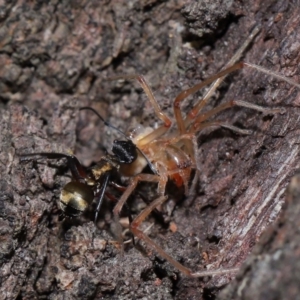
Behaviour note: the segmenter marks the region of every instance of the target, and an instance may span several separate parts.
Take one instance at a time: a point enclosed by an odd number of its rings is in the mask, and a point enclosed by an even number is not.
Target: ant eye
[[[136,160],[137,156],[137,151],[136,147],[133,143],[132,141],[119,141],[115,140],[113,144],[112,151],[118,159],[119,163],[124,164],[129,164]]]

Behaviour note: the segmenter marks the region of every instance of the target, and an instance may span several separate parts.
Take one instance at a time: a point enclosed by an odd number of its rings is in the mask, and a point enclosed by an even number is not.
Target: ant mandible
[[[245,107],[268,114],[274,114],[282,111],[282,109],[270,109],[246,102],[233,100],[218,106],[204,113],[201,112],[214,92],[228,74],[245,66],[250,67],[284,81],[300,89],[300,85],[283,76],[256,65],[244,62],[237,63],[244,51],[249,45],[260,29],[256,27],[233,57],[226,65],[224,70],[196,85],[182,92],[176,97],[173,106],[177,130],[170,132],[172,121],[161,109],[149,86],[142,75],[126,75],[110,78],[110,80],[129,79],[137,79],[152,105],[157,116],[165,124],[152,131],[147,130],[125,141],[115,141],[112,150],[113,154],[107,154],[91,169],[84,168],[75,156],[58,153],[35,153],[23,156],[21,160],[26,161],[35,157],[46,157],[52,159],[66,158],[72,174],[72,181],[63,188],[60,198],[61,207],[64,212],[75,217],[83,212],[93,200],[97,201],[95,221],[98,215],[106,188],[111,179],[112,174],[116,172],[123,176],[129,177],[130,181],[113,211],[114,217],[118,224],[121,210],[129,197],[136,188],[139,182],[153,182],[158,184],[158,197],[147,206],[130,224],[130,229],[134,236],[143,241],[161,256],[184,274],[191,277],[200,277],[225,274],[231,272],[236,272],[239,268],[204,270],[193,272],[168,255],[165,251],[144,233],[139,227],[153,210],[164,203],[168,198],[165,193],[168,180],[173,180],[178,188],[183,187],[187,196],[189,189],[189,181],[193,170],[199,171],[197,164],[197,157],[195,134],[205,128],[218,126],[227,128],[241,134],[249,134],[250,132],[220,121],[208,121],[211,117],[224,110],[236,106]],[[191,109],[184,119],[179,105],[183,100],[209,84],[212,84],[205,96]],[[153,174],[142,173],[147,165],[151,168]],[[105,121],[97,114],[108,126],[114,127]]]

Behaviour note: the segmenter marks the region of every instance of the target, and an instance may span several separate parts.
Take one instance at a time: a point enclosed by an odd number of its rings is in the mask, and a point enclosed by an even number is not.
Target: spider
[[[195,137],[198,132],[208,127],[224,127],[241,134],[250,134],[251,131],[242,129],[220,121],[209,121],[211,117],[226,109],[236,106],[249,108],[267,114],[273,114],[285,111],[279,108],[265,108],[248,102],[233,100],[218,106],[206,112],[202,112],[214,92],[228,74],[245,67],[250,67],[300,88],[300,85],[281,75],[254,64],[243,62],[238,62],[244,51],[249,45],[260,30],[257,26],[235,54],[222,71],[196,85],[181,92],[175,99],[173,105],[176,127],[171,132],[172,121],[161,109],[150,87],[142,75],[125,75],[112,77],[108,80],[137,80],[141,86],[154,109],[156,115],[164,124],[155,130],[147,129],[135,136],[131,136],[133,142],[141,152],[131,164],[120,168],[121,174],[130,178],[129,184],[113,210],[114,217],[118,225],[119,216],[123,206],[129,197],[136,188],[139,182],[152,182],[157,183],[158,197],[134,218],[130,225],[130,229],[134,236],[143,241],[157,253],[185,275],[191,277],[199,277],[224,274],[237,271],[239,268],[234,268],[211,270],[192,271],[178,262],[168,254],[139,228],[141,224],[153,210],[162,205],[169,198],[166,194],[166,185],[168,180],[172,180],[178,188],[183,188],[187,196],[189,192],[189,183],[193,169],[197,171],[201,168],[197,164],[197,146]],[[209,84],[212,84],[205,96],[188,112],[184,119],[180,106],[183,100]],[[157,171],[153,174],[142,173],[149,161]]]

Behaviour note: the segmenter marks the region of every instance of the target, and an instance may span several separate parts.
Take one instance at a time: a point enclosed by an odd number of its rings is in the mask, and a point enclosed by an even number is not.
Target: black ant
[[[125,134],[121,131],[103,119],[102,116],[90,107],[83,107],[79,110],[91,110],[103,121],[105,125],[116,130],[126,138],[126,140],[115,140],[113,143],[112,154],[107,153],[93,166],[89,168],[84,167],[79,161],[76,156],[62,153],[54,153],[44,152],[21,155],[20,162],[30,161],[34,159],[39,159],[44,157],[48,159],[67,159],[67,163],[72,175],[72,181],[66,184],[61,191],[59,205],[65,216],[70,217],[77,217],[85,211],[94,200],[97,204],[94,221],[97,222],[98,216],[108,184],[110,183],[119,189],[124,191],[124,187],[113,181],[112,182],[112,177],[120,172],[120,168],[125,168],[135,162],[140,154],[147,162],[152,170],[156,172],[153,166],[131,140],[127,138]]]

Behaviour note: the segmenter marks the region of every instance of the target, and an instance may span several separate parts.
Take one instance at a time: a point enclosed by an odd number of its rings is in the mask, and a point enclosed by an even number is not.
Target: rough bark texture
[[[276,221],[285,201],[286,187],[298,166],[300,93],[296,88],[257,71],[245,69],[228,77],[210,103],[209,107],[235,98],[269,107],[285,107],[286,113],[268,116],[245,109],[231,109],[216,117],[234,125],[254,130],[252,135],[241,136],[223,129],[205,131],[198,136],[198,163],[201,167],[200,179],[193,198],[177,202],[176,207],[167,206],[160,219],[156,214],[144,223],[145,228],[154,223],[148,234],[176,259],[194,270],[239,266],[243,264],[262,234],[270,224],[277,222],[266,234],[234,281],[224,288],[235,276],[231,274],[211,278],[191,279],[184,276],[145,247],[147,255],[128,244],[123,257],[109,232],[111,221],[111,205],[107,204],[102,210],[97,227],[92,223],[93,217],[92,211],[79,220],[60,221],[56,202],[63,186],[69,179],[65,161],[43,161],[20,164],[18,154],[45,151],[66,153],[72,150],[86,167],[97,161],[119,136],[114,131],[107,128],[89,112],[79,112],[77,108],[88,105],[92,106],[117,127],[125,131],[141,123],[155,127],[158,122],[145,95],[135,82],[112,82],[104,80],[109,76],[138,73],[145,75],[164,110],[172,116],[172,101],[180,91],[214,74],[224,66],[256,25],[261,23],[262,29],[244,55],[246,61],[261,65],[299,82],[300,10],[298,1],[257,0],[253,1],[136,1],[49,1],[48,5],[41,1],[13,1],[1,4],[0,53],[0,90],[1,109],[0,132],[0,267],[0,299],[7,299],[172,299],[212,299],[222,290],[219,299],[296,299],[299,294],[299,244],[298,233],[299,189],[295,178],[281,221]],[[141,201],[136,197],[132,204],[132,213],[136,215]],[[186,99],[184,107],[185,112],[199,96]]]
[[[287,191],[286,201],[280,219],[262,235],[260,241],[247,261],[244,265],[240,274],[236,279],[221,292],[217,299],[299,299],[299,270],[300,266],[299,261],[299,253],[300,246],[298,229],[300,208],[299,204],[300,196],[300,176],[298,169],[298,174],[293,177]]]

